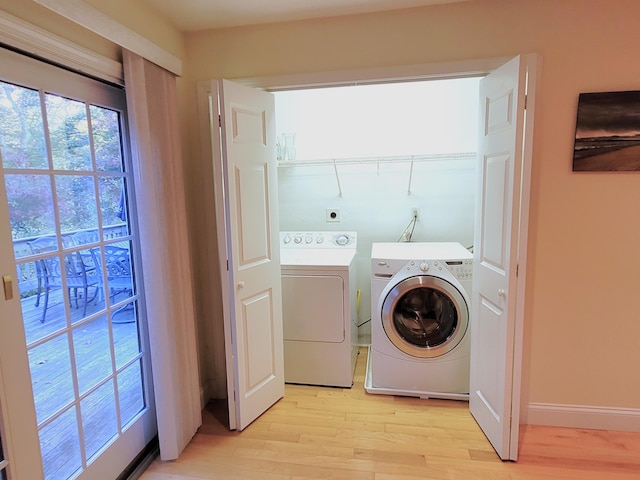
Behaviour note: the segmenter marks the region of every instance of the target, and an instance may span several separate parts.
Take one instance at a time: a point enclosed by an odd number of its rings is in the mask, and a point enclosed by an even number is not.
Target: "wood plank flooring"
[[[366,349],[361,349],[356,370],[354,386],[350,389],[287,385],[285,397],[241,433],[228,431],[225,402],[210,403],[203,412],[203,425],[177,461],[168,462],[155,460],[140,478],[144,480],[193,480],[210,479],[233,480],[303,480],[307,479],[352,480],[595,480],[640,479],[640,434],[632,433],[527,426],[522,433],[520,460],[516,463],[501,462],[469,413],[466,402],[421,399],[367,394],[364,389]]]

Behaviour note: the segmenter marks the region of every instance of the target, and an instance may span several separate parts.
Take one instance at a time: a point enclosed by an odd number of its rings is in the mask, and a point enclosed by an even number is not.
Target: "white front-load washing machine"
[[[468,399],[470,360],[469,317],[473,262],[473,255],[459,243],[447,242],[426,242],[422,243],[373,243],[372,248],[371,300],[372,304],[372,334],[365,387],[369,393],[377,393],[437,398]]]

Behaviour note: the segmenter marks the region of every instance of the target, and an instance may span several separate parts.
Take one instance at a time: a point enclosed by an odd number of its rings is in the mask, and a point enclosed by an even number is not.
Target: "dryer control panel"
[[[344,248],[348,248],[352,249],[356,248],[357,238],[356,232],[350,231],[345,232],[337,231],[309,231],[305,232],[293,231],[286,232],[280,232],[280,248],[289,248],[302,249],[306,248],[321,249]]]

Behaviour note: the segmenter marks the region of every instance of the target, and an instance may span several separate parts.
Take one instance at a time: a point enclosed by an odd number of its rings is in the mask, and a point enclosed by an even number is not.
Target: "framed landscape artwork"
[[[626,91],[620,92],[584,93],[579,94],[573,162],[573,171],[640,171],[640,91]]]

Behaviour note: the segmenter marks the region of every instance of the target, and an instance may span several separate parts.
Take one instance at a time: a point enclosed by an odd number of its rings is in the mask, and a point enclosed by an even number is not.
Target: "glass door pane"
[[[131,195],[129,165],[126,149],[123,110],[0,80],[0,149],[20,295],[43,466],[46,479],[90,478],[89,469],[94,460],[122,437],[149,409],[151,402],[145,373],[148,368],[137,256],[137,242],[129,201]]]

